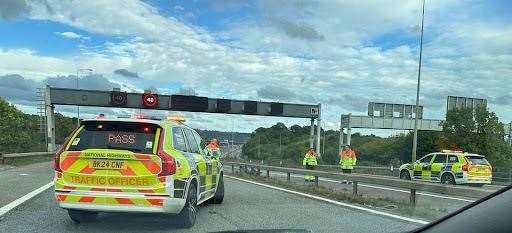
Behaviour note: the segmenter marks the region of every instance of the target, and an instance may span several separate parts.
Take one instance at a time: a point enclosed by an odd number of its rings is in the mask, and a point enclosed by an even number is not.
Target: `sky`
[[[77,73],[79,87],[86,89],[111,90],[114,86],[133,93],[151,89],[162,94],[184,93],[215,98],[229,98],[311,104],[322,103],[324,126],[329,129],[338,129],[340,114],[366,115],[368,101],[414,104],[418,67],[421,0],[362,1],[272,0],[243,1],[239,0],[161,0],[149,1],[121,0],[104,1],[16,0],[0,0],[0,95],[27,113],[36,113],[35,89],[46,85],[75,88]],[[488,99],[488,108],[497,114],[504,123],[512,120],[512,2],[479,0],[456,1],[452,0],[426,0],[420,104],[424,106],[424,118],[443,119],[446,112],[446,99],[448,95],[463,96]],[[203,129],[250,132],[258,127],[267,127],[277,123],[307,125],[308,119],[272,118],[195,113],[183,113],[191,126]],[[91,117],[101,112],[110,115],[130,113],[135,110],[82,107],[81,116]],[[70,116],[75,116],[75,107],[58,106],[57,111]]]

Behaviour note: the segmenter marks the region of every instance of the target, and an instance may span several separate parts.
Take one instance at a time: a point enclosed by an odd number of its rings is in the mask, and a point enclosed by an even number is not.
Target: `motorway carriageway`
[[[58,207],[54,199],[52,185],[53,171],[49,162],[44,162],[0,171],[0,232],[139,232],[143,231],[162,232],[199,232],[248,229],[280,229],[287,228],[311,230],[313,232],[399,232],[413,229],[427,222],[407,218],[352,205],[328,200],[279,188],[231,177],[225,178],[226,194],[223,205],[203,205],[199,207],[196,225],[190,229],[176,229],[176,218],[167,215],[102,213],[95,222],[76,224],[69,219],[66,211]]]

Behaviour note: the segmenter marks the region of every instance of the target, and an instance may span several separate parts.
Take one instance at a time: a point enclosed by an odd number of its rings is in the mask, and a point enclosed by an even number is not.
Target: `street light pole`
[[[421,24],[420,43],[419,62],[418,67],[417,84],[416,97],[415,114],[414,129],[413,144],[411,161],[413,162],[416,161],[417,149],[418,126],[419,99],[420,87],[421,68],[422,66],[422,50],[423,40],[424,22],[425,4],[425,0],[423,0],[422,3],[422,19]]]

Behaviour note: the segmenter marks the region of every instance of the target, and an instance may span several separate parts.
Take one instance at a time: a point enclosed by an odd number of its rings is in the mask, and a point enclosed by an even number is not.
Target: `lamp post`
[[[419,104],[420,82],[421,73],[422,59],[422,50],[423,40],[424,22],[425,4],[425,0],[423,0],[422,3],[422,19],[421,24],[420,43],[419,62],[418,67],[417,84],[416,97],[415,114],[414,129],[413,144],[411,162],[414,162],[416,159],[417,148],[418,126],[418,116]]]

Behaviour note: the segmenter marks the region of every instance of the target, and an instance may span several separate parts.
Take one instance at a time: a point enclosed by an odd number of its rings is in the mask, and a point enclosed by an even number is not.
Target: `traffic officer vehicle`
[[[184,119],[177,116],[162,121],[146,119],[108,119],[101,117],[95,119],[82,121],[80,126],[73,132],[56,154],[54,162],[55,176],[55,196],[60,207],[68,210],[70,218],[76,222],[93,220],[101,212],[132,212],[177,214],[183,227],[192,227],[195,222],[197,205],[205,202],[219,204],[223,201],[224,191],[222,164],[217,160],[211,159],[205,155],[201,148],[201,139],[198,133],[183,123]]]
[[[400,178],[409,180],[414,179],[435,182],[439,182],[447,184],[468,184],[476,186],[482,186],[485,184],[490,184],[492,180],[492,167],[488,161],[482,155],[467,153],[460,151],[443,150],[443,151],[426,155],[412,164],[403,164],[400,168]]]

